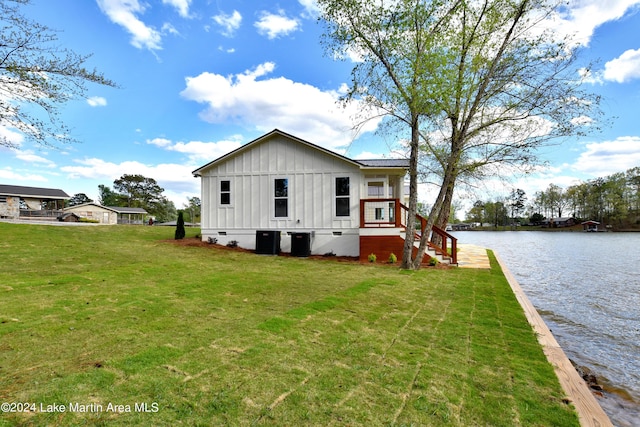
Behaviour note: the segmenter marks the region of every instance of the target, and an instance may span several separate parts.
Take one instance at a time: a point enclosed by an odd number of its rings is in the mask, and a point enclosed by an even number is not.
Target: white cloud
[[[93,107],[104,106],[108,105],[107,104],[107,100],[103,97],[95,96],[87,98],[87,102],[88,104]]]
[[[191,2],[191,0],[162,0],[163,4],[168,4],[173,7],[178,11],[179,15],[185,18],[189,18],[189,9]]]
[[[127,161],[119,163],[115,163],[96,158],[87,158],[79,160],[74,160],[77,166],[64,166],[59,169],[67,174],[68,179],[75,180],[87,180],[111,183],[125,174],[139,174],[156,180],[160,186],[172,192],[181,193],[197,194],[199,191],[199,181],[192,176],[191,172],[196,168],[192,165],[174,164],[167,164],[149,165],[141,163],[137,161]]]
[[[604,82],[603,77],[603,71],[594,71],[590,69],[584,68],[579,68],[578,73],[580,78],[583,83],[597,84],[601,84]]]
[[[162,25],[162,33],[165,34],[180,35],[179,31],[170,23],[167,22]]]
[[[24,136],[19,132],[12,130],[8,127],[4,126],[0,124],[0,141],[5,141],[12,146],[17,147],[21,146],[24,141]]]
[[[153,138],[155,139],[147,140],[147,144],[155,145],[159,147],[166,147],[171,145],[172,141],[168,139],[164,138]]]
[[[314,17],[318,16],[319,10],[319,8],[316,0],[298,0],[298,1],[305,9],[306,15],[310,17]]]
[[[389,156],[387,155],[365,151],[364,151],[352,157],[353,159],[358,160],[377,159],[381,159]]]
[[[586,126],[590,125],[594,123],[594,119],[588,116],[581,116],[572,119],[571,122],[574,125],[582,126]]]
[[[298,30],[300,26],[300,24],[297,19],[289,18],[284,15],[284,11],[279,11],[279,14],[274,14],[267,12],[262,12],[259,20],[254,25],[258,30],[258,34],[265,35],[270,39],[274,39],[281,36],[286,35]]]
[[[626,50],[621,56],[606,63],[605,66],[603,76],[606,80],[622,83],[635,79],[640,79],[640,49],[635,50]]]
[[[640,0],[569,0],[568,5],[564,7],[545,24],[554,29],[561,36],[573,36],[576,43],[586,46],[589,45],[595,29],[604,23],[617,20],[623,17],[627,12],[640,4]]]
[[[636,136],[623,136],[612,141],[596,142],[586,144],[586,149],[571,167],[574,170],[596,177],[603,177],[619,172],[623,172],[640,164],[640,137]]]
[[[227,37],[232,37],[241,24],[242,18],[241,14],[235,9],[232,14],[228,15],[223,13],[212,17],[215,23],[222,27],[222,34]]]
[[[139,19],[137,15],[143,13],[145,9],[144,5],[137,0],[97,0],[99,7],[109,18],[113,22],[125,28],[132,36],[131,44],[135,47],[140,48],[145,48],[151,50],[157,50],[162,49],[161,44],[161,34],[155,29],[147,25]]]
[[[190,141],[188,142],[176,142],[163,138],[157,138],[147,141],[148,144],[154,145],[167,150],[182,153],[188,155],[191,163],[196,165],[196,162],[209,162],[240,147],[242,143],[242,136],[236,135],[229,139],[215,142]]]
[[[21,182],[30,182],[32,181],[37,182],[47,182],[47,179],[40,175],[32,174],[23,174],[16,172],[10,168],[0,169],[0,179],[10,182],[20,181]]]
[[[15,150],[14,152],[17,159],[33,164],[39,164],[44,165],[48,167],[56,167],[55,163],[48,159],[44,157],[37,155],[31,150]]]
[[[206,104],[207,108],[200,113],[202,119],[211,123],[224,123],[235,122],[251,126],[257,130],[267,132],[277,128],[331,149],[335,149],[351,142],[353,138],[351,130],[354,124],[353,118],[363,111],[358,101],[351,102],[345,109],[336,104],[340,94],[334,90],[325,91],[310,85],[293,81],[283,77],[263,78],[275,70],[275,64],[268,62],[258,66],[254,70],[227,77],[217,74],[205,72],[195,77],[186,77],[186,87],[180,94],[186,99]],[[369,132],[376,129],[381,119],[372,119],[364,125],[360,132]]]

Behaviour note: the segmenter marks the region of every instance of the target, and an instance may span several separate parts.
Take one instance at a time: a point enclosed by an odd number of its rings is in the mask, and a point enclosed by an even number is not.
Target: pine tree
[[[186,233],[184,223],[183,212],[179,210],[178,215],[177,224],[175,234],[175,239],[177,240],[182,239],[185,237]]]

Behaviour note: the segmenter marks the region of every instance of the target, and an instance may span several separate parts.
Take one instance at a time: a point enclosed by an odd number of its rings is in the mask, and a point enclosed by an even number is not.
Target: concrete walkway
[[[457,244],[458,251],[457,258],[459,267],[464,268],[471,268],[490,269],[490,264],[486,248],[469,244]]]

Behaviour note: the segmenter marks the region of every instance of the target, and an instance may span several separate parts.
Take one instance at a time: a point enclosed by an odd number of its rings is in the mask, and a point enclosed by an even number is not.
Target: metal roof
[[[409,159],[367,159],[365,160],[355,160],[364,166],[369,167],[378,167],[383,168],[394,167],[409,168]]]
[[[126,207],[112,206],[108,206],[106,207],[118,213],[132,214],[135,213],[145,214],[149,213],[144,209],[142,208],[132,207]]]
[[[35,198],[52,199],[69,199],[70,197],[67,193],[62,190],[58,189],[32,187],[9,185],[0,184],[0,195]]]

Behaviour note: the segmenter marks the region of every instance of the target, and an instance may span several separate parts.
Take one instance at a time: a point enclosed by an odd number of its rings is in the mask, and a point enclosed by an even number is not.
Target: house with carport
[[[262,252],[265,245],[275,253],[280,251],[302,256],[311,254],[359,257],[363,261],[372,252],[382,261],[394,252],[400,259],[404,243],[408,209],[404,203],[405,176],[410,165],[407,159],[387,159],[359,160],[349,158],[276,129],[193,171],[193,175],[201,180],[201,233],[203,241],[214,240],[222,244],[234,243],[241,247]],[[444,233],[440,252],[446,252],[446,244],[455,245],[455,238],[442,230],[436,231]],[[426,224],[425,218],[415,218],[422,226]]]
[[[0,184],[0,218],[13,219],[51,220],[55,221],[62,212],[65,203],[70,197],[67,193],[60,189],[11,185]]]
[[[65,208],[65,213],[73,213],[82,218],[95,221],[102,224],[128,224],[139,225],[144,224],[145,215],[149,215],[144,208],[108,206],[104,206],[93,201],[85,203]]]

